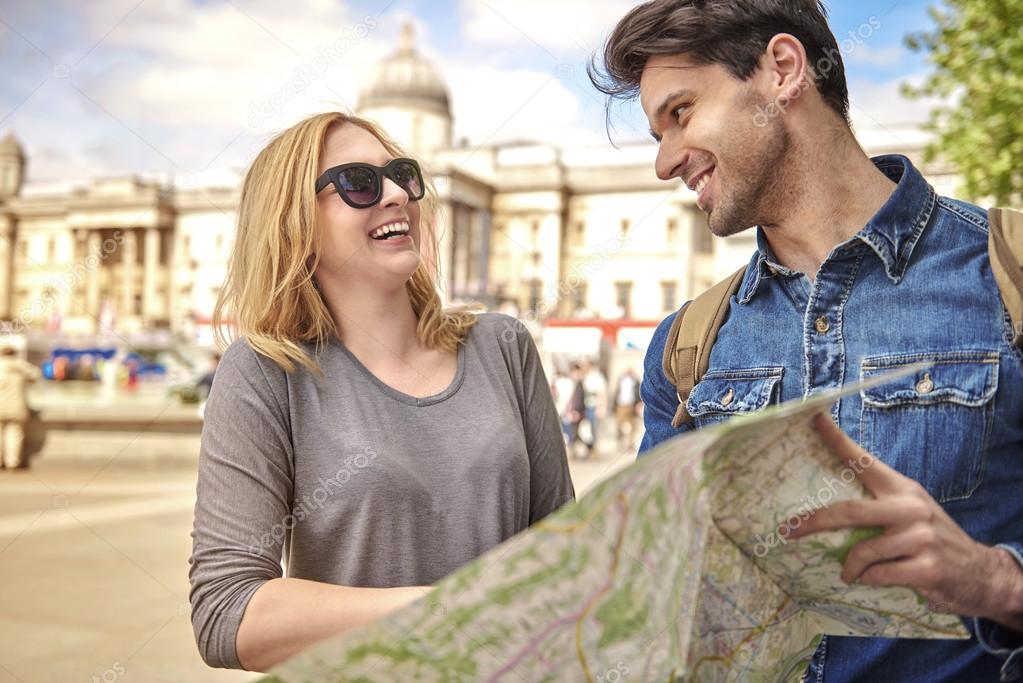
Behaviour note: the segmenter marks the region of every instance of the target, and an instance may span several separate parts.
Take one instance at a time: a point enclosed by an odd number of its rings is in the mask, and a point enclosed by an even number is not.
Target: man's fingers
[[[844,564],[841,576],[842,580],[848,583],[858,580],[865,571],[877,563],[887,562],[915,556],[929,541],[927,537],[928,530],[917,527],[900,530],[891,530],[881,535],[857,543],[848,554]]]
[[[899,586],[911,588],[919,592],[926,590],[935,583],[937,569],[931,560],[925,557],[912,557],[893,561],[876,563],[868,567],[860,576],[859,583],[863,585],[878,586]]]
[[[821,413],[815,416],[815,426],[829,450],[840,458],[845,466],[851,469],[870,492],[876,495],[894,494],[902,491],[909,480],[866,451],[843,432],[828,415]]]
[[[786,524],[778,532],[788,538],[800,538],[813,533],[851,528],[883,526],[887,527],[906,524],[916,521],[927,512],[923,501],[910,497],[886,497],[883,501],[866,499],[841,501],[830,506],[816,510],[805,520],[800,519],[799,525]]]

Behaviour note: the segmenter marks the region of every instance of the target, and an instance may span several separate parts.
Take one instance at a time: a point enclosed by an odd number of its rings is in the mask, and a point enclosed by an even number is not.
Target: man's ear
[[[769,89],[771,99],[791,102],[799,97],[803,90],[813,83],[814,77],[809,67],[806,51],[801,42],[790,34],[782,33],[774,36],[769,43],[761,60],[760,66],[765,79],[764,83]]]

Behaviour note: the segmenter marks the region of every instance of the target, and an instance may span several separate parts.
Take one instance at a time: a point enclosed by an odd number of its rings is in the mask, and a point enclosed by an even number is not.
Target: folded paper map
[[[812,424],[813,416],[866,385],[859,384],[685,434],[665,442],[587,494],[442,580],[427,597],[370,626],[321,642],[272,670],[265,681],[296,683],[328,681],[530,681],[613,683],[620,681],[787,681],[801,678],[821,634],[922,638],[968,638],[959,617],[930,610],[926,601],[909,589],[847,585],[840,580],[841,565],[852,544],[878,530],[831,531],[787,542],[785,528],[794,528],[813,509],[842,500],[868,497],[851,466],[845,466],[824,445]],[[895,377],[890,374],[870,382],[879,385]]]

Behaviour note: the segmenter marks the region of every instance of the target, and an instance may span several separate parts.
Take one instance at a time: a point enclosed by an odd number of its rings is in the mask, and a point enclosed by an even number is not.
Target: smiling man
[[[807,674],[811,681],[1012,681],[1023,674],[1023,359],[990,266],[987,213],[974,205],[939,196],[905,156],[866,157],[849,127],[848,96],[841,54],[821,4],[810,0],[658,0],[635,7],[617,24],[605,47],[602,67],[590,70],[595,86],[613,99],[639,98],[659,148],[655,170],[661,179],[679,178],[695,191],[713,234],[724,237],[756,226],[757,245],[711,352],[709,368],[679,410],[679,399],[661,364],[674,314],[661,323],[648,350],[642,387],[647,431],[639,453],[676,434],[923,360],[932,364],[925,374],[874,388],[840,401],[831,416],[841,429],[819,425],[838,455],[852,460],[869,451],[879,460],[859,476],[874,500],[832,506],[817,513],[792,534],[793,538],[829,529],[881,526],[885,533],[855,545],[844,564],[843,579],[868,584],[912,587],[935,608],[962,615],[975,634],[970,641],[925,641],[828,637],[820,644]]]

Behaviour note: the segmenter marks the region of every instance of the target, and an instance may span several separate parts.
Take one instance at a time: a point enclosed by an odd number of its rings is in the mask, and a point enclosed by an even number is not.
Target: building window
[[[624,234],[630,230],[631,224],[629,219],[622,219],[620,224],[621,228],[621,233]]]
[[[47,262],[52,263],[56,258],[56,239],[50,236],[47,243]]]
[[[630,281],[615,282],[615,299],[616,305],[621,313],[622,317],[627,318],[631,317],[631,295],[633,283]]]
[[[712,236],[710,232],[707,220],[706,215],[701,212],[700,217],[696,222],[692,231],[693,251],[700,254],[709,254],[713,252]]]
[[[668,218],[666,228],[666,240],[670,243],[674,243],[677,241],[678,233],[678,219],[673,217],[672,218]]]
[[[537,279],[533,279],[528,282],[528,310],[534,314],[536,314],[539,310],[543,299],[542,295],[543,285],[541,280]]]
[[[578,314],[587,311],[587,282],[579,282],[572,292],[572,310],[573,314]]]
[[[575,225],[575,235],[576,243],[581,244],[585,242],[586,225],[584,221],[578,221]]]
[[[18,255],[19,259],[24,260],[28,260],[28,255],[29,243],[27,238],[18,241]]]
[[[531,236],[534,243],[538,241],[539,237],[540,227],[540,220],[533,220],[531,223]]]
[[[674,311],[679,305],[677,301],[677,283],[673,281],[664,281],[661,283],[662,299],[662,311],[667,312]]]

